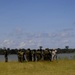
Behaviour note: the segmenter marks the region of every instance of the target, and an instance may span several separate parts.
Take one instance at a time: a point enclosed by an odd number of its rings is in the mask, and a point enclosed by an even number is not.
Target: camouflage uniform
[[[18,56],[18,61],[21,62],[21,60],[20,49],[17,54]]]
[[[45,51],[41,50],[41,60],[44,60],[44,52]]]
[[[18,53],[18,60],[19,62],[23,62],[25,60],[24,56],[24,52],[21,50],[19,50]]]

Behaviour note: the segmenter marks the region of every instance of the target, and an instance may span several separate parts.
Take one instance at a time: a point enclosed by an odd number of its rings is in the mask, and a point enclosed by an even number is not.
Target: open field
[[[51,61],[46,61],[32,62],[28,62],[20,63],[15,61],[4,63],[6,62],[0,62],[0,75],[75,75],[75,60],[68,60],[64,59],[66,60],[61,60],[50,62]]]

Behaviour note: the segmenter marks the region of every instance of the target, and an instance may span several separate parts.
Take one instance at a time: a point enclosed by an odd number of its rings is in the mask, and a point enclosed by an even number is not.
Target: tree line
[[[38,48],[40,49],[29,49],[31,48],[26,49],[22,48],[23,49],[17,49],[16,47],[16,49],[4,48],[0,48],[0,55],[3,55],[4,54],[4,50],[6,49],[7,50],[9,54],[17,54],[17,53],[19,50],[26,51],[32,50],[30,51],[37,50],[35,51],[39,52],[39,50],[45,50],[43,51],[47,50],[51,50],[53,49],[45,48],[47,49],[42,49],[42,47]],[[70,49],[66,48],[62,49],[60,48],[55,49],[57,50],[57,54],[64,53],[75,53],[75,49]]]

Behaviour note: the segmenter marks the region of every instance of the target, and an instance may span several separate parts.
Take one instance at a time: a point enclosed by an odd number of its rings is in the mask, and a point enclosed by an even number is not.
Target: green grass
[[[0,62],[0,75],[75,75],[75,60],[59,60],[57,61],[52,61],[54,62],[46,61],[32,62],[27,62],[21,63],[17,62],[13,61],[15,62],[10,62],[4,63],[6,62]]]

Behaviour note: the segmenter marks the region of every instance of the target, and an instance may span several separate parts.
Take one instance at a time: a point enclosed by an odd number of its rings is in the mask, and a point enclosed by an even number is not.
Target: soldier
[[[37,61],[37,50],[35,50],[35,61]]]
[[[41,60],[44,60],[44,52],[45,51],[41,50]]]
[[[21,62],[21,60],[20,49],[17,54],[18,56],[18,61]]]
[[[51,62],[52,55],[51,54],[51,50],[49,50],[49,59]]]
[[[27,61],[32,61],[32,56],[30,48],[28,48],[26,53]]]
[[[51,51],[51,56],[52,54],[51,58],[52,56],[51,60],[53,61],[55,58],[57,61],[57,53],[56,55],[57,51],[58,50],[54,49]]]
[[[36,61],[36,50],[32,50],[32,54],[31,52],[32,56],[32,61]]]
[[[44,60],[50,60],[50,55],[49,48],[46,48],[44,51],[45,56],[44,54]]]
[[[5,62],[8,62],[8,53],[6,49],[4,51]]]
[[[25,60],[24,56],[24,52],[20,49],[18,52],[18,60],[19,62],[23,62]]]
[[[32,61],[32,57],[31,50],[29,50],[29,61]]]
[[[27,61],[27,56],[26,51],[25,49],[24,54],[25,61]]]
[[[24,55],[24,53],[21,49],[20,54],[21,58],[21,62],[23,62],[25,60]]]
[[[32,50],[32,61],[34,61],[34,50]]]

